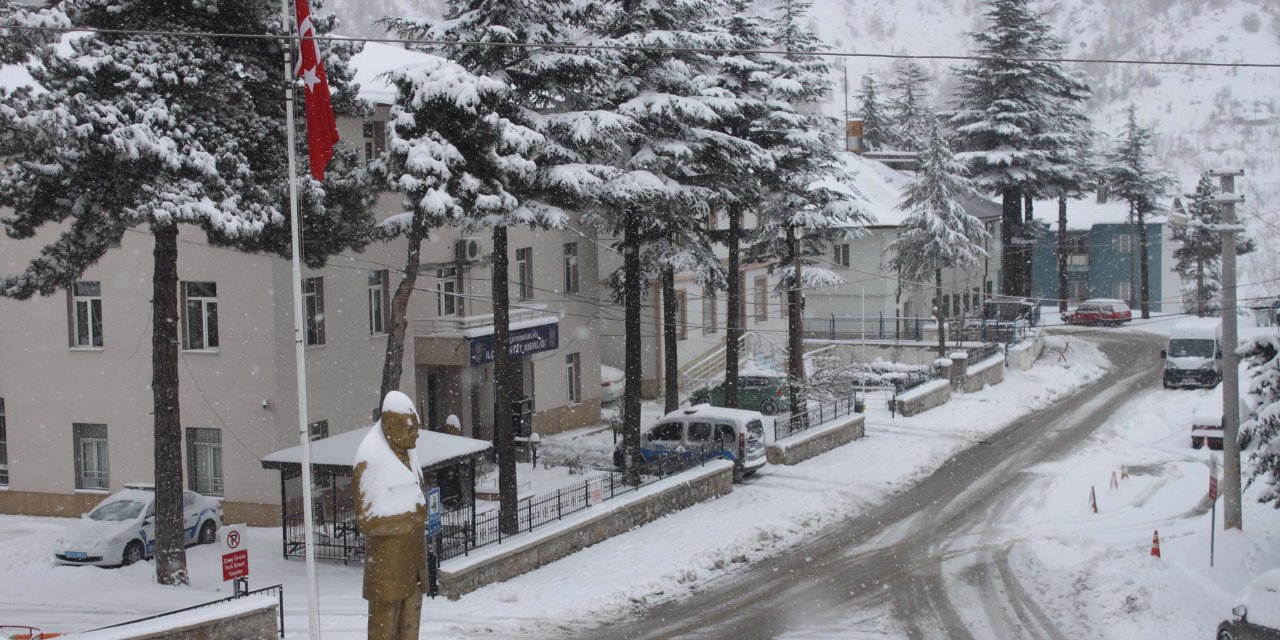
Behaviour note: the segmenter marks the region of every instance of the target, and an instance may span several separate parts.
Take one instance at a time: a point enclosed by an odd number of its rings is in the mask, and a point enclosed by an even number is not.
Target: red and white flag
[[[314,38],[316,34],[311,18],[307,0],[295,0],[299,50],[294,75],[301,78],[305,87],[305,103],[307,139],[312,177],[322,181],[326,167],[333,155],[333,148],[339,139],[331,104],[329,87],[318,43]]]

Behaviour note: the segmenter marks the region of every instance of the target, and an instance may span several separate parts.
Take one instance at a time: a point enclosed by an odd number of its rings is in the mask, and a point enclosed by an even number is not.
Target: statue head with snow
[[[403,393],[391,390],[384,399],[380,419],[360,444],[355,458],[354,483],[357,506],[357,524],[365,539],[365,553],[363,597],[369,601],[368,638],[380,640],[417,640],[423,594],[428,590],[425,538],[426,502],[421,486],[421,469],[415,452],[420,422],[411,400]]]

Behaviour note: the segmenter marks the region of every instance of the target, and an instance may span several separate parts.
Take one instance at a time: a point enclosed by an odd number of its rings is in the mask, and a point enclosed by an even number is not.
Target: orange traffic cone
[[[1119,484],[1118,482],[1117,475],[1114,470],[1111,475],[1110,486],[1111,489],[1118,489]]]
[[[1098,510],[1095,491],[1093,486],[1091,486],[1090,500],[1090,506],[1094,514],[1098,513]]]
[[[1153,534],[1153,541],[1151,551],[1151,556],[1158,558],[1162,558],[1161,557],[1160,545],[1158,535],[1158,529]]]

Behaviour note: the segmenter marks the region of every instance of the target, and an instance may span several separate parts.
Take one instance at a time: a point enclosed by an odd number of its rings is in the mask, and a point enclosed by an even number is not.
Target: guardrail
[[[803,319],[804,335],[805,339],[856,340],[865,339],[869,340],[918,341],[923,339],[924,319],[917,317],[878,316],[874,317],[837,317],[833,314],[826,317],[807,317]]]
[[[624,482],[625,471],[611,471],[550,493],[542,494],[520,502],[518,509],[519,533],[525,533],[600,503],[637,490],[670,475],[725,457],[725,449],[719,445],[705,445],[695,450],[685,450],[652,460],[640,466],[636,471],[640,481],[637,485]],[[499,512],[496,508],[479,514],[471,505],[443,513],[439,547],[441,560],[447,560],[493,544],[499,544],[514,534],[504,534],[499,526]]]
[[[245,597],[256,595],[274,594],[277,598],[278,632],[278,638],[285,638],[283,595],[283,584],[278,584],[254,590],[239,591],[239,585],[235,595],[224,598],[161,613],[116,624],[104,626],[90,631],[96,631],[121,627],[186,612],[226,603]]]

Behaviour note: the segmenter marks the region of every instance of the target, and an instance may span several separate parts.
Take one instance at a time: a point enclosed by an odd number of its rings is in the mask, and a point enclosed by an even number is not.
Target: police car
[[[153,484],[134,483],[125,485],[123,490],[108,497],[70,526],[56,542],[54,556],[56,564],[108,566],[130,565],[151,556],[155,546],[154,507],[155,493]],[[216,533],[222,522],[221,499],[207,497],[189,490],[183,492],[183,534],[186,545],[210,544],[216,541]]]

